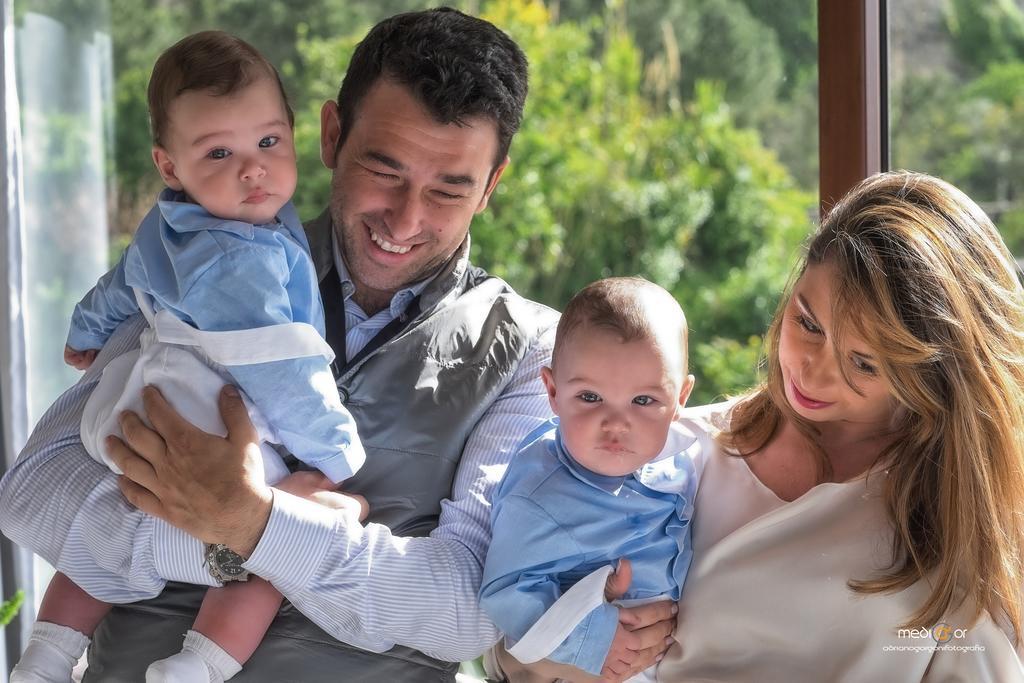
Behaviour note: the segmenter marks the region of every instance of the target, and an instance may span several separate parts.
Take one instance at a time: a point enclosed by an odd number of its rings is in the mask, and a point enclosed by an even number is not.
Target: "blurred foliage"
[[[525,50],[531,65],[531,88],[523,125],[511,149],[512,162],[487,210],[472,226],[475,262],[513,283],[523,293],[559,309],[577,289],[596,278],[614,274],[640,274],[672,290],[689,314],[695,356],[716,359],[706,368],[693,365],[699,379],[693,400],[701,401],[751,385],[755,379],[756,357],[748,340],[764,331],[799,242],[809,230],[815,195],[799,188],[773,153],[764,148],[757,131],[737,125],[722,81],[695,81],[692,96],[674,107],[648,96],[643,54],[620,11],[577,21],[556,21],[542,2],[504,0],[482,4],[482,15],[509,32]],[[323,99],[333,95],[364,26],[338,37],[317,37],[301,31],[297,57],[304,65],[301,80],[291,83],[297,91],[311,93],[297,109],[296,137],[302,182],[296,200],[302,215],[315,216],[328,201],[329,175],[318,169],[319,108]]]
[[[1013,0],[948,0],[946,4],[946,24],[953,41],[953,45],[963,64],[980,71],[993,63],[1024,59],[1024,10]]]
[[[23,590],[19,589],[15,593],[10,599],[0,603],[0,626],[5,626],[10,623],[19,611],[24,601],[25,595]]]
[[[640,274],[663,285],[679,298],[691,321],[693,369],[698,378],[694,402],[736,392],[754,382],[761,337],[815,211],[817,179],[817,0],[462,0],[452,5],[489,18],[520,41],[531,62],[531,88],[524,124],[511,149],[512,162],[487,210],[473,225],[474,259],[530,296],[559,308],[582,284],[609,274]],[[334,98],[353,48],[373,23],[393,13],[437,4],[418,0],[18,0],[14,5],[19,25],[29,11],[63,19],[69,39],[87,42],[110,26],[114,64],[113,109],[104,119],[116,122],[107,183],[113,225],[112,254],[119,252],[161,186],[151,162],[145,88],[157,54],[185,34],[206,28],[224,28],[252,42],[279,67],[295,111],[300,180],[295,200],[303,217],[315,217],[327,203],[330,177],[319,161],[319,111],[323,101]],[[892,75],[890,124],[895,165],[943,176],[979,200],[995,219],[1015,253],[1024,253],[1024,17],[1021,0],[914,0],[937,18],[937,34],[927,36],[952,54],[948,68],[909,59],[906,73]],[[74,173],[76,159],[89,152],[81,122],[63,110],[47,113],[43,153],[55,188]],[[43,285],[48,300],[78,297],[60,277]],[[71,233],[53,242],[61,249],[81,248]]]
[[[760,340],[815,209],[817,169],[815,0],[629,0],[467,0],[454,6],[487,17],[519,41],[531,62],[531,89],[523,126],[511,149],[512,162],[489,206],[473,225],[474,259],[526,295],[558,308],[585,283],[610,274],[640,274],[666,287],[681,301],[691,325],[692,370],[698,377],[693,403],[744,390],[755,381]],[[301,181],[294,199],[304,218],[318,215],[327,203],[330,177],[319,162],[319,113],[322,102],[335,96],[352,49],[374,22],[395,12],[436,4],[403,0],[109,0],[115,73],[114,232],[112,254],[116,252],[152,202],[161,183],[151,164],[145,89],[153,62],[162,50],[187,33],[216,26],[237,34],[260,48],[279,67],[296,114],[295,134]]]
[[[938,37],[947,41],[954,56],[951,68],[938,71],[926,68],[908,57],[905,72],[893,75],[891,110],[892,156],[895,166],[928,172],[952,182],[981,204],[995,222],[1014,254],[1024,255],[1024,11],[1019,0],[991,0],[982,4],[971,0],[950,0],[944,3],[944,28],[949,34]]]

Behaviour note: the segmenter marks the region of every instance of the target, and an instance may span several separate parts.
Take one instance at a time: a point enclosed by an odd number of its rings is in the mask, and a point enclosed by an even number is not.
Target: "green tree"
[[[1018,235],[1024,197],[1024,88],[1024,62],[991,64],[982,75],[963,85],[948,74],[927,77],[913,76],[904,79],[893,100],[893,129],[900,132],[893,139],[893,153],[900,166],[929,172],[953,183],[979,202],[993,218],[1016,253],[1024,253],[1024,236]]]
[[[788,97],[802,91],[807,81],[817,79],[818,44],[817,37],[817,0],[743,0],[751,15],[774,32],[777,43],[785,48],[781,50],[784,78],[779,91]]]
[[[474,259],[491,271],[506,278],[528,295],[558,307],[588,281],[612,274],[640,274],[662,284],[680,298],[692,321],[694,360],[707,361],[706,367],[695,368],[702,381],[694,400],[708,400],[726,392],[733,392],[753,383],[758,344],[786,278],[796,246],[809,229],[814,197],[800,190],[753,130],[738,128],[720,86],[696,84],[694,101],[677,112],[665,112],[644,95],[642,52],[622,22],[555,22],[540,2],[505,0],[483,5],[485,15],[513,35],[525,50],[531,62],[531,90],[523,127],[510,150],[513,161],[487,211],[473,223]],[[353,43],[350,39],[314,40],[302,44],[307,63],[324,65],[313,72],[337,78]],[[320,180],[305,181],[317,196],[315,206],[304,207],[307,215],[323,206],[327,190],[326,174]],[[301,156],[315,158],[313,126]]]
[[[605,24],[623,20],[643,55],[646,88],[661,106],[675,106],[694,100],[697,81],[718,81],[724,88],[723,95],[739,125],[756,125],[766,146],[776,151],[802,187],[814,190],[818,183],[817,116],[817,2],[813,0],[554,0],[547,4],[561,21],[585,23],[598,18]]]
[[[640,274],[668,288],[682,302],[690,320],[694,361],[714,360],[694,369],[701,378],[693,400],[706,400],[747,387],[755,380],[756,350],[788,273],[798,244],[809,230],[814,196],[800,190],[772,152],[764,148],[755,130],[738,128],[721,84],[695,83],[693,99],[677,111],[666,111],[644,94],[642,53],[622,22],[593,24],[562,21],[556,24],[529,3],[502,2],[489,5],[498,24],[508,27],[530,57],[533,83],[523,129],[512,150],[516,166],[506,173],[505,192],[492,199],[492,210],[482,215],[474,228],[478,259],[536,297],[558,307],[588,281],[611,274]]]
[[[893,156],[898,166],[929,172],[955,184],[980,203],[993,218],[1014,253],[1024,253],[1024,105],[1024,11],[1016,0],[995,0],[983,4],[966,0],[951,0],[944,5],[946,29],[957,59],[952,68],[939,73],[909,70],[892,90],[891,122]]]
[[[949,0],[946,4],[946,24],[954,43],[954,47],[963,63],[980,72],[992,63],[1014,61],[1024,58],[1024,10],[1013,0],[988,0],[982,3],[975,0]]]
[[[753,383],[760,339],[784,283],[795,248],[809,229],[814,196],[802,191],[755,131],[741,124],[757,117],[754,102],[735,104],[732,93],[764,73],[713,65],[710,81],[679,78],[676,98],[670,101],[651,86],[651,57],[645,54],[633,28],[645,4],[612,2],[585,17],[556,19],[544,4],[535,0],[494,0],[479,4],[483,15],[510,33],[523,46],[531,63],[531,89],[523,126],[511,149],[512,162],[487,210],[473,224],[474,259],[490,271],[505,278],[525,294],[558,308],[585,283],[610,274],[640,274],[663,285],[681,300],[691,322],[694,369],[700,379],[694,401],[709,400]],[[352,51],[371,23],[393,10],[372,3],[304,2],[311,18],[336,10],[329,18],[296,22],[276,38],[275,54],[293,100],[300,183],[294,200],[305,218],[315,216],[328,204],[330,175],[319,162],[319,112],[322,101],[334,97]],[[123,27],[149,42],[118,54],[132,63],[119,66],[119,82],[138,96],[118,102],[119,114],[135,116],[135,154],[145,161],[137,168],[118,166],[126,185],[149,173],[143,86],[155,55],[180,34],[231,19],[231,30],[261,47],[269,41],[281,2],[262,3],[258,20],[255,0],[235,0],[222,3],[161,2],[171,28],[159,37],[136,25]],[[752,44],[735,58],[753,70],[763,61],[782,74],[775,35],[737,0],[684,3],[692,16],[698,6],[707,18],[704,31],[724,21],[726,43]],[[676,3],[659,3],[685,25]],[[127,0],[111,0],[125,5],[123,17],[133,24]],[[711,49],[707,37],[687,49]],[[180,10],[187,4],[201,8],[188,17]],[[774,98],[774,85],[761,95]]]

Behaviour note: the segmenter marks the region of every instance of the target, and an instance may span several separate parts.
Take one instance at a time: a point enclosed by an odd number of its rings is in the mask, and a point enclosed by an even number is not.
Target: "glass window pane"
[[[1024,2],[1017,0],[979,3],[967,0],[919,0],[889,3],[890,45],[890,118],[892,167],[928,172],[954,183],[979,203],[994,220],[1014,254],[1024,254]]]
[[[694,367],[701,379],[694,400],[706,400],[751,384],[759,343],[798,244],[810,227],[817,196],[817,47],[815,0],[567,0],[482,0],[459,3],[463,9],[489,17],[519,40],[531,59],[531,91],[523,128],[512,149],[513,161],[489,208],[474,224],[475,259],[529,295],[559,308],[582,284],[609,274],[641,274],[671,289],[691,315]],[[335,93],[351,50],[371,24],[389,14],[434,3],[321,0],[204,2],[111,0],[95,3],[19,0],[19,30],[51,33],[19,43],[26,133],[26,199],[40,250],[28,275],[35,289],[32,335],[39,377],[34,405],[42,408],[76,376],[57,361],[71,304],[123,247],[162,186],[151,162],[145,90],[153,62],[161,51],[186,33],[216,25],[256,44],[280,69],[295,108],[300,180],[295,200],[304,218],[316,216],[328,202],[329,178],[318,155],[319,106]]]
[[[16,66],[22,130],[24,247],[26,294],[26,337],[30,420],[34,422],[61,391],[77,378],[78,373],[63,364],[62,357],[70,313],[75,303],[106,268],[108,231],[107,210],[109,183],[112,179],[109,159],[111,146],[112,68],[108,16],[104,2],[83,4],[77,11],[47,3],[24,0],[16,2]]]

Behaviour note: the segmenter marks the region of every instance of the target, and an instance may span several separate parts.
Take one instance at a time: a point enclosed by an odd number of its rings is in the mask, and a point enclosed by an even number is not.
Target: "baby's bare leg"
[[[242,665],[247,661],[262,641],[282,602],[282,596],[270,583],[253,575],[249,581],[228,583],[222,587],[209,589],[192,628],[217,644]]]
[[[110,610],[110,605],[93,598],[64,575],[58,572],[52,579],[43,598],[39,613],[27,646],[21,658],[10,674],[10,683],[34,683],[70,680],[72,670],[90,642],[90,638],[98,624]]]
[[[223,587],[208,589],[192,629],[186,634],[182,649],[179,653],[153,663],[146,670],[146,683],[194,683],[199,681],[221,683],[236,675],[261,642],[278,610],[282,597],[270,583],[252,576],[248,582],[227,584]]]
[[[91,636],[99,623],[111,609],[111,605],[95,599],[71,581],[68,577],[61,573],[57,573],[50,582],[44,596],[37,616],[38,620],[70,627],[87,636]]]

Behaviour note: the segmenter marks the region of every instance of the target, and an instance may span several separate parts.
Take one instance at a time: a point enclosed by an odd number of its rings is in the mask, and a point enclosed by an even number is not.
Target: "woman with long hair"
[[[680,601],[675,641],[658,668],[658,681],[1024,681],[1020,658],[1024,580],[1024,298],[1017,266],[991,221],[973,201],[948,183],[922,174],[885,173],[866,179],[833,208],[814,235],[766,335],[766,380],[748,394],[722,404],[687,410],[684,422],[702,443],[702,470],[693,523],[694,558]]]

